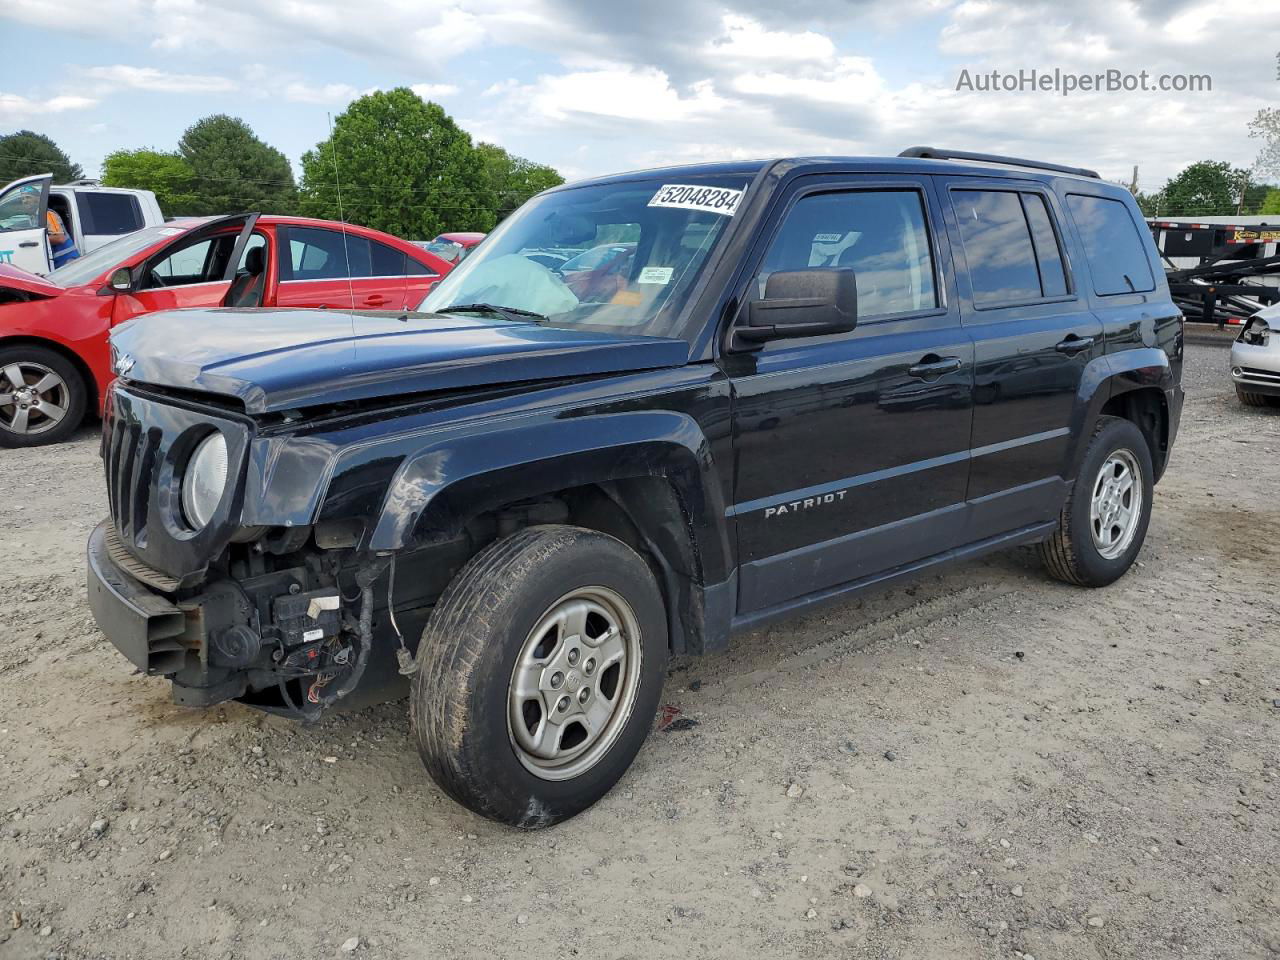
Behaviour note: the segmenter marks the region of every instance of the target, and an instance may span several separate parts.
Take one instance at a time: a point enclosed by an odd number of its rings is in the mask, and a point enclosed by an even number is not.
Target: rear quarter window
[[[121,235],[141,229],[144,225],[142,211],[137,198],[130,194],[77,192],[76,197],[83,233],[87,235]]]
[[[1153,291],[1155,283],[1144,243],[1127,205],[1117,200],[1078,194],[1067,194],[1067,204],[1080,236],[1093,278],[1094,292],[1100,296]]]

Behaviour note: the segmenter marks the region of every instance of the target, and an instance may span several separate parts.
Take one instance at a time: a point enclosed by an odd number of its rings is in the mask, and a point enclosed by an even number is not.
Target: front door
[[[856,272],[859,323],[851,333],[771,342],[756,352],[727,354],[722,361],[734,389],[736,471],[734,508],[739,540],[739,614],[762,610],[807,595],[815,595],[947,550],[959,544],[963,532],[972,404],[973,347],[960,322],[949,280],[948,253],[931,184],[926,178],[869,176],[824,179],[797,187],[780,215],[743,298],[761,296],[768,274],[780,270],[850,267]]]
[[[49,189],[52,179],[52,175],[37,175],[13,181],[0,192],[0,264],[9,264],[36,274],[46,274],[51,270],[46,225]]]
[[[973,540],[1055,518],[1065,497],[1072,418],[1083,373],[1090,360],[1103,354],[1102,326],[1074,284],[1061,228],[1063,218],[1056,195],[1033,180],[1003,181],[961,177],[938,183],[951,202],[953,241],[958,269],[961,311],[965,328],[976,343],[973,462],[968,489]]]
[[[237,275],[237,268],[245,258],[251,239],[260,244],[266,241],[251,233],[257,216],[227,218],[189,232],[134,266],[132,290],[116,295],[112,321],[118,323],[140,314],[179,308],[223,306]]]

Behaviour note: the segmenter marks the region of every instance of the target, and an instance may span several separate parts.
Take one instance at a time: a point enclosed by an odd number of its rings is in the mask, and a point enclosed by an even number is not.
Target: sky
[[[415,0],[219,0],[3,0],[0,11],[0,133],[27,127],[52,136],[91,177],[113,149],[144,147],[171,150],[189,123],[214,112],[241,116],[294,163],[327,134],[328,117],[368,90],[407,86],[442,105],[474,138],[557,168],[569,179],[678,162],[819,154],[890,155],[919,144],[1030,157],[1095,168],[1106,178],[1128,182],[1137,164],[1140,189],[1153,190],[1191,161],[1214,158],[1247,167],[1259,152],[1246,124],[1263,107],[1280,105],[1280,4],[1273,0],[909,0],[644,0],[478,0],[426,3]],[[1033,70],[1076,73],[1208,74],[1213,89],[1194,92],[994,92],[956,88],[962,77]]]

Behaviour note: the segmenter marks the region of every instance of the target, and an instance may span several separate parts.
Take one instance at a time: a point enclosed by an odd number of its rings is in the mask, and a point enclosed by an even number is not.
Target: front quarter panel
[[[725,487],[731,448],[728,386],[714,365],[705,364],[549,385],[536,390],[512,387],[455,400],[393,410],[257,437],[249,466],[244,523],[293,526],[332,520],[359,520],[365,528],[360,547],[377,551],[415,548],[450,538],[472,516],[502,505],[575,486],[642,477],[663,477],[674,487],[683,506],[707,582],[723,581],[732,562],[725,518]]]

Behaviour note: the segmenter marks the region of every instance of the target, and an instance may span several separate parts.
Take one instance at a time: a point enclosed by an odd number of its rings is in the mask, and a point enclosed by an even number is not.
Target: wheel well
[[[1163,474],[1168,458],[1168,412],[1166,398],[1161,390],[1154,388],[1142,388],[1113,396],[1103,406],[1099,415],[1120,417],[1134,423],[1146,439],[1151,456],[1155,474],[1154,479],[1158,481]]]
[[[492,539],[508,536],[523,527],[541,523],[562,523],[592,529],[617,538],[637,552],[652,570],[667,608],[669,640],[673,653],[701,650],[703,633],[702,574],[693,534],[675,487],[663,477],[647,477],[573,486],[529,500],[514,502],[473,518],[465,527],[475,552]]]
[[[68,361],[79,372],[86,387],[86,415],[96,416],[99,408],[99,400],[96,380],[88,366],[80,356],[60,343],[39,337],[14,336],[0,339],[0,349],[23,345],[36,346],[56,353]]]

